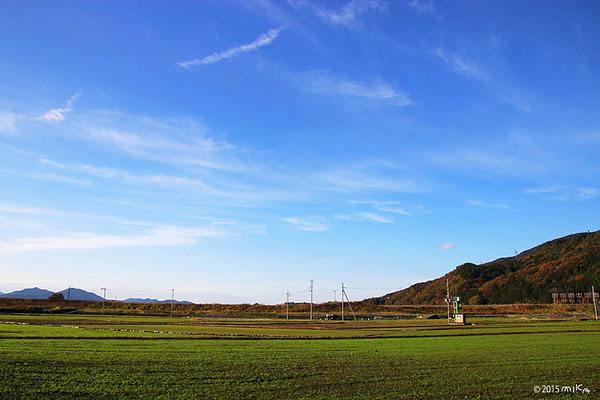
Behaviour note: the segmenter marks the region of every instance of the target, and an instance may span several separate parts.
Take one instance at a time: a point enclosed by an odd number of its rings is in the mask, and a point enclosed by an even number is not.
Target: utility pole
[[[313,318],[313,294],[314,284],[314,280],[310,280],[310,320],[314,319]]]
[[[287,290],[286,295],[286,320],[290,319],[289,318],[289,302],[290,294],[289,290]]]
[[[67,300],[70,300],[70,294],[71,288],[69,285],[68,290]]]
[[[333,290],[334,296],[334,303],[337,302],[337,298],[336,294],[337,290]]]
[[[173,314],[173,310],[174,296],[174,288],[172,288],[172,293],[171,306],[170,315],[172,318]]]
[[[595,319],[598,320],[598,314],[597,309],[595,293],[593,285],[592,287],[592,298],[594,306],[595,315]]]
[[[447,293],[445,301],[446,301],[447,305],[447,312],[448,324],[450,324],[450,302],[449,283],[449,279],[447,279]]]
[[[344,295],[343,297],[344,289],[344,284],[342,281],[341,290],[341,319],[343,323],[344,321]]]
[[[347,301],[355,321],[357,320],[356,316],[353,310],[350,302],[344,287],[342,283],[342,294],[341,292],[342,300],[342,305],[343,307],[344,295],[346,299],[346,301]],[[342,313],[342,322],[343,320],[343,311]]]
[[[104,287],[100,289],[104,292],[103,296],[102,305],[102,316],[104,315],[104,311],[106,295],[106,290],[108,290]]]

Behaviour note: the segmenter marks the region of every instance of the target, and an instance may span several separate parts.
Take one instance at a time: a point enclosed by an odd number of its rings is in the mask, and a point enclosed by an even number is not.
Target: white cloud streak
[[[222,232],[201,227],[164,226],[141,234],[129,235],[110,235],[85,232],[61,237],[20,238],[10,242],[4,242],[0,247],[0,252],[14,252],[48,250],[72,250],[120,247],[172,246],[183,246],[195,244],[200,237],[208,237],[225,236],[226,234]]]
[[[214,53],[199,59],[197,58],[192,60],[179,62],[177,63],[180,67],[189,68],[193,66],[213,64],[222,60],[231,58],[240,54],[251,51],[254,51],[263,46],[271,44],[278,36],[282,29],[281,28],[271,29],[267,32],[262,34],[255,40],[253,42],[236,47],[230,48],[224,51]]]
[[[502,204],[498,204],[488,203],[478,200],[468,200],[467,203],[472,206],[477,207],[483,208],[502,209],[507,209],[510,207],[509,206]]]
[[[41,120],[53,122],[56,122],[64,120],[64,114],[73,110],[72,106],[76,99],[81,95],[76,94],[71,96],[67,102],[66,107],[62,108],[51,109],[39,118]]]
[[[387,83],[383,82],[370,84],[356,81],[348,80],[332,76],[325,71],[312,71],[302,75],[301,84],[310,91],[317,93],[368,99],[396,106],[407,106],[413,102],[407,94],[399,90],[395,89]]]
[[[455,244],[450,242],[449,243],[445,243],[440,245],[440,247],[442,250],[446,250],[451,249],[455,247]]]
[[[600,196],[600,190],[595,188],[578,188],[577,193],[577,197],[584,200],[592,199],[597,197]]]
[[[388,8],[388,4],[386,1],[376,0],[351,0],[340,8],[336,10],[327,10],[317,6],[310,1],[302,0],[288,0],[289,4],[295,7],[302,7],[307,8],[324,22],[333,25],[349,27],[353,26],[356,22],[359,16],[370,11],[381,12],[385,12]]]
[[[394,220],[390,218],[377,213],[371,212],[355,212],[351,214],[337,214],[333,217],[339,220],[350,221],[362,221],[375,222],[389,224],[394,223]]]
[[[126,153],[139,159],[164,163],[195,166],[218,170],[238,171],[247,168],[239,156],[242,150],[236,148],[226,141],[214,139],[205,125],[192,119],[186,118],[177,118],[159,119],[113,111],[97,111],[80,116],[74,123],[61,130],[58,134],[101,144],[112,150]]]
[[[524,192],[531,195],[549,195],[552,199],[564,201],[571,201],[588,200],[600,197],[600,189],[589,187],[580,187],[576,188],[556,185],[555,186],[543,187],[526,189]]]
[[[319,232],[327,230],[329,228],[325,224],[315,221],[314,219],[293,217],[289,217],[287,218],[283,218],[283,221],[287,222],[293,225],[297,230],[315,232]]]
[[[330,190],[344,192],[348,191],[368,190],[375,191],[380,190],[384,191],[410,193],[419,193],[425,191],[421,184],[413,180],[407,178],[403,179],[401,178],[394,179],[386,178],[380,173],[366,169],[349,169],[339,169],[321,172],[316,174],[316,178],[322,181],[328,186]]]
[[[483,170],[495,173],[504,174],[511,174],[521,176],[535,175],[546,171],[548,167],[547,161],[551,154],[547,154],[541,151],[534,151],[523,147],[523,146],[515,148],[514,144],[507,142],[495,142],[479,145],[472,145],[472,147],[456,148],[448,148],[435,152],[425,153],[424,156],[428,162],[455,168],[462,168],[470,171],[475,170]]]
[[[524,192],[526,194],[536,194],[555,193],[560,191],[565,187],[555,185],[555,186],[540,187],[532,188],[525,189]]]
[[[432,0],[412,0],[409,6],[414,10],[417,15],[426,14],[430,14],[434,12],[435,10]]]
[[[369,212],[357,212],[356,215],[362,219],[370,221],[383,223],[387,224],[395,222],[391,219],[375,213]]]
[[[225,198],[242,196],[242,193],[237,193],[233,191],[223,191],[206,183],[203,179],[184,176],[178,176],[159,174],[151,174],[139,175],[118,169],[80,164],[64,164],[46,159],[39,159],[41,163],[73,173],[80,173],[99,178],[108,179],[113,179],[127,183],[131,183],[143,185],[153,185],[165,187],[180,187],[186,189],[196,189],[207,195]],[[90,182],[76,178],[64,177],[63,183],[71,183]],[[39,174],[38,177],[43,178],[49,175],[48,180],[52,180],[52,174]]]
[[[52,210],[50,210],[32,207],[28,207],[8,205],[4,205],[0,204],[0,212],[5,213],[23,214],[34,215],[44,215],[56,213]]]
[[[361,200],[359,201],[353,201],[350,203],[357,204],[365,204],[370,205],[380,211],[390,213],[407,216],[411,216],[420,211],[422,211],[422,207],[411,207],[410,211],[408,207],[401,206],[398,201],[369,201]]]
[[[532,110],[532,96],[524,91],[511,85],[506,82],[491,75],[483,70],[472,62],[466,60],[462,57],[456,54],[447,54],[441,48],[437,48],[434,53],[455,72],[465,77],[476,81],[482,84],[484,88],[494,96],[520,110],[528,112]]]
[[[91,181],[86,179],[81,179],[69,176],[58,174],[46,172],[47,173],[33,173],[29,176],[33,178],[57,183],[74,185],[87,186],[91,185]]]
[[[2,112],[4,113],[0,113],[0,132],[11,133],[15,131],[16,127],[16,125],[15,127],[17,117],[13,114],[12,113]]]

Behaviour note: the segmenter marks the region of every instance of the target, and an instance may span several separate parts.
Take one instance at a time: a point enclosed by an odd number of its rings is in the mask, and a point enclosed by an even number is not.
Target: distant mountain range
[[[56,292],[54,292],[36,287],[34,287],[3,294],[0,295],[0,297],[7,298],[34,299],[46,299]],[[65,299],[72,300],[101,301],[102,301],[102,297],[90,292],[76,288],[68,288],[58,292],[62,294]]]
[[[32,288],[28,288],[3,294],[0,297],[7,298],[35,299],[46,299],[54,293],[54,292],[45,289],[41,289],[37,287]]]
[[[171,303],[171,300],[161,300],[149,298],[128,298],[124,300],[123,301],[123,302],[136,303]],[[175,300],[174,303],[177,304],[193,304],[192,302],[186,301],[179,301]]]
[[[399,305],[420,304],[443,304],[446,293],[446,283],[448,278],[451,294],[460,296],[466,304],[552,303],[552,292],[589,292],[592,285],[600,290],[600,231],[589,233],[579,233],[550,241],[512,257],[501,258],[494,261],[478,265],[471,263],[465,263],[438,279],[415,284],[406,289],[368,300],[377,304]]]
[[[34,299],[48,299],[54,292],[36,287],[32,288],[28,288],[8,293],[0,293],[0,298]],[[76,288],[68,288],[58,292],[63,294],[64,299],[69,300],[100,301],[104,299],[97,294]],[[146,298],[147,299],[135,298],[128,298],[122,302],[143,303],[170,303],[172,300],[161,300]],[[188,301],[179,301],[175,300],[174,304],[194,304]]]
[[[86,291],[81,289],[75,288],[71,288],[69,289],[65,289],[59,292],[64,295],[64,299],[71,300],[76,300],[97,301],[102,301],[103,299],[102,297],[94,293]]]

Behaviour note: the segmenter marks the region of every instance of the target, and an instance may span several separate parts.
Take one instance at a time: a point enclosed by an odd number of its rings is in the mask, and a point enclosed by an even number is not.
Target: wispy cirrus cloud
[[[224,51],[214,53],[202,58],[196,58],[191,60],[178,62],[179,67],[188,68],[199,65],[206,65],[216,63],[222,60],[228,59],[243,53],[257,50],[261,47],[271,44],[278,36],[283,28],[279,27],[280,28],[271,29],[257,37],[253,42],[239,46],[230,48]]]
[[[208,128],[202,123],[189,118],[169,118],[159,119],[141,115],[136,115],[115,111],[97,111],[81,115],[68,126],[64,127],[57,134],[100,144],[113,151],[122,152],[139,159],[172,164],[184,164],[218,170],[239,171],[248,168],[239,155],[244,151],[223,140],[215,139]]]
[[[18,206],[6,204],[0,204],[0,212],[5,213],[25,214],[38,215],[43,215],[52,214],[56,212],[54,211],[41,208],[33,207],[22,206]]]
[[[440,248],[443,250],[447,250],[451,249],[455,247],[455,244],[451,242],[447,243],[444,243],[440,245]]]
[[[91,181],[86,179],[81,179],[71,176],[52,173],[46,172],[41,173],[33,173],[29,175],[30,177],[51,182],[61,183],[75,185],[87,186],[91,185]]]
[[[196,177],[169,175],[160,173],[150,174],[136,174],[123,170],[76,163],[72,164],[66,164],[43,158],[38,161],[48,166],[63,170],[68,173],[83,174],[93,177],[107,179],[111,179],[129,184],[148,185],[152,185],[171,188],[180,188],[185,191],[195,190],[200,191],[204,195],[222,198],[232,198],[243,197],[244,193],[238,188],[237,191],[231,188],[222,189],[209,184],[203,179]],[[83,180],[76,177],[66,176],[63,183],[78,183]],[[38,176],[42,179],[48,175],[53,175],[46,173]],[[52,180],[51,177],[47,180]]]
[[[388,177],[386,173],[373,168],[358,168],[342,168],[322,171],[314,174],[314,178],[322,182],[325,187],[332,191],[345,192],[368,191],[383,191],[409,193],[421,193],[427,190],[422,183],[408,177],[403,178],[399,177],[392,178]]]
[[[548,165],[547,160],[552,158],[553,154],[546,152],[541,148],[534,150],[521,146],[517,146],[509,140],[500,140],[492,142],[475,144],[458,147],[449,147],[436,151],[426,152],[421,156],[428,162],[453,168],[462,169],[470,171],[479,170],[488,171],[493,173],[526,176],[542,174],[548,172],[550,166],[555,169],[556,165]]]
[[[353,204],[363,204],[373,206],[377,210],[382,212],[396,214],[406,216],[411,216],[424,213],[425,211],[422,206],[407,206],[402,203],[403,202],[386,200],[385,201],[373,200],[356,200],[350,202]]]
[[[421,193],[428,191],[423,179],[414,179],[407,170],[400,170],[400,166],[376,160],[354,161],[344,165],[340,163],[288,169],[285,174],[273,173],[276,168],[259,160],[251,149],[239,148],[214,135],[208,127],[195,119],[178,117],[158,118],[115,111],[98,110],[78,113],[59,125],[43,123],[36,118],[29,118],[32,125],[25,126],[29,135],[59,136],[61,140],[88,142],[80,144],[127,157],[128,161],[115,166],[97,165],[78,162],[80,157],[73,155],[73,161],[52,160],[42,153],[31,160],[38,163],[30,170],[21,172],[25,177],[95,188],[109,185],[120,193],[130,195],[133,187],[146,195],[154,189],[170,189],[154,191],[156,196],[176,194],[187,199],[194,195],[212,203],[218,198],[229,204],[248,206],[281,202],[297,202],[344,201],[343,197],[349,195],[356,196],[381,192]],[[380,210],[360,210],[380,214]],[[401,214],[402,210],[397,209],[390,212]],[[153,161],[141,167],[144,161]]]
[[[510,84],[504,80],[498,78],[485,71],[475,63],[455,53],[449,54],[440,48],[434,50],[434,54],[446,64],[455,72],[467,78],[479,82],[492,95],[520,110],[528,112],[532,110],[533,96],[525,91]]]
[[[237,237],[244,235],[264,235],[267,231],[267,226],[232,220],[225,220],[208,216],[202,216],[196,215],[189,217],[190,220],[201,221],[201,226],[196,222],[193,226],[173,225],[143,220],[116,217],[111,215],[98,214],[11,204],[0,204],[0,219],[14,227],[15,223],[28,224],[28,228],[34,228],[46,232],[57,225],[55,221],[60,220],[62,224],[66,221],[75,226],[83,224],[88,227],[90,223],[109,223],[110,229],[127,230],[136,230],[145,229],[145,231],[122,235],[100,234],[93,232],[82,232],[74,227],[72,232],[58,234],[49,238],[32,238],[28,238],[15,240],[13,244],[21,246],[25,244],[60,243],[49,240],[57,238],[71,238],[76,239],[74,243],[83,245],[83,238],[107,239],[98,246],[88,248],[107,247],[115,247],[108,239],[117,238],[122,241],[122,246],[133,243],[135,238],[141,239],[159,236],[166,240],[170,237],[177,237],[180,241],[184,237],[192,238],[204,236]],[[40,221],[47,221],[43,223],[19,220],[19,215],[36,217]],[[14,215],[17,219],[10,217]]]
[[[288,0],[288,4],[297,7],[302,7],[308,9],[323,21],[329,24],[349,27],[355,24],[359,16],[368,12],[383,12],[387,11],[388,7],[387,1],[375,0],[352,0],[348,2],[341,7],[333,10],[323,8],[309,1],[303,0]]]
[[[577,196],[578,198],[586,200],[596,198],[600,196],[600,190],[596,188],[578,188],[577,191]]]
[[[322,218],[306,217],[307,218],[291,217],[287,217],[282,220],[286,222],[293,225],[295,229],[303,231],[318,232],[325,231],[329,229],[327,225],[324,223]]]
[[[509,206],[504,204],[490,203],[485,202],[478,200],[468,200],[467,203],[472,206],[475,207],[483,208],[502,209],[506,209],[510,208]]]
[[[409,5],[411,9],[413,9],[417,15],[426,14],[430,14],[434,12],[435,10],[432,0],[412,0]]]
[[[16,129],[16,123],[17,117],[15,114],[7,112],[4,112],[0,113],[0,132],[9,133],[13,133]]]
[[[356,212],[352,214],[338,214],[333,217],[340,220],[355,221],[363,221],[376,222],[388,224],[394,223],[394,220],[388,217],[372,212]]]
[[[93,249],[115,247],[176,246],[194,245],[199,238],[206,237],[226,236],[224,232],[203,227],[163,226],[139,234],[121,235],[98,234],[89,232],[77,233],[66,236],[21,238],[12,241],[4,242],[0,245],[0,252],[15,252],[49,250],[66,250]]]
[[[538,194],[555,193],[560,191],[564,189],[564,186],[554,185],[553,186],[537,187],[525,189],[524,192],[526,194]]]
[[[600,189],[592,187],[572,187],[555,185],[553,186],[532,188],[524,190],[524,193],[531,195],[544,195],[550,199],[566,201],[588,200],[600,197]]]
[[[435,49],[435,54],[443,61],[447,64],[456,72],[468,77],[483,81],[488,80],[487,76],[482,72],[480,68],[473,64],[465,60],[460,56],[456,54],[448,54],[440,48]]]
[[[589,187],[581,187],[573,189],[564,191],[558,194],[556,197],[558,200],[569,201],[574,201],[589,200],[594,199],[600,197],[600,189]]]
[[[394,88],[389,84],[385,82],[368,83],[340,78],[332,75],[326,71],[310,71],[299,76],[299,83],[308,90],[316,93],[367,99],[384,103],[396,106],[409,106],[412,102],[409,95],[402,91]]]
[[[72,95],[67,102],[66,107],[62,108],[58,108],[52,109],[47,112],[38,118],[41,120],[55,122],[64,120],[64,114],[73,110],[73,105],[76,100],[81,95],[77,94]]]

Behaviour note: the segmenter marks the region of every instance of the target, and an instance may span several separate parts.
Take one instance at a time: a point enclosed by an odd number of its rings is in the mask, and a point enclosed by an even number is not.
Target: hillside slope
[[[600,290],[600,231],[590,233],[579,233],[550,241],[512,257],[501,258],[494,261],[478,265],[471,263],[465,263],[442,277],[434,280],[415,284],[406,289],[369,300],[377,304],[399,305],[418,304],[443,304],[446,291],[446,279],[449,279],[451,294],[461,296],[467,304],[552,303],[552,292],[589,292],[592,285]]]

